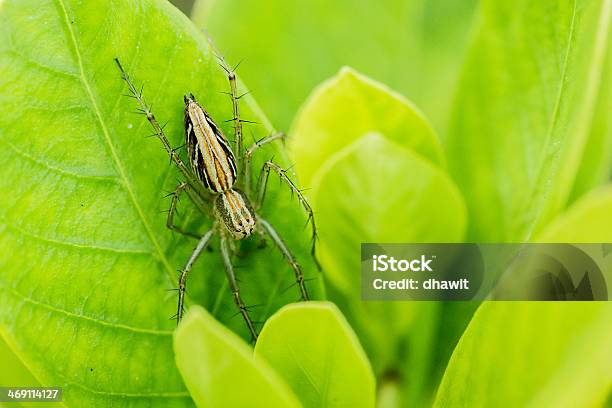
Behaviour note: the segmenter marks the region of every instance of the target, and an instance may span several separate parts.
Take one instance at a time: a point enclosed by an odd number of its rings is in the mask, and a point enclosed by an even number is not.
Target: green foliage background
[[[61,385],[67,406],[307,406],[401,406],[605,406],[612,392],[612,306],[608,303],[361,303],[359,285],[359,242],[522,242],[612,242],[611,130],[612,1],[382,1],[297,2],[241,0],[196,0],[191,21],[163,0],[72,1],[0,0],[0,187],[0,332],[2,339],[0,385]],[[190,303],[205,306],[190,310],[186,323],[173,333],[174,282],[194,243],[166,231],[164,190],[171,190],[178,176],[156,140],[142,138],[150,131],[144,118],[128,113],[134,109],[111,59],[118,56],[145,94],[176,146],[182,144],[181,94],[192,91],[219,122],[232,116],[226,80],[214,56],[213,45],[198,29],[203,27],[230,63],[245,59],[238,72],[252,94],[242,100],[243,115],[262,124],[247,127],[247,138],[262,138],[276,127],[289,130],[288,159],[280,142],[257,155],[257,164],[273,156],[284,165],[292,164],[317,214],[325,289],[308,255],[308,231],[301,228],[306,219],[286,189],[273,182],[264,214],[274,222],[306,268],[314,296],[333,301],[281,307],[297,299],[290,271],[274,248],[257,249],[255,241],[243,243],[237,262],[244,292],[257,320],[268,320],[254,349],[233,309],[216,250],[206,254],[189,282]],[[183,201],[181,221],[202,232],[210,223]]]

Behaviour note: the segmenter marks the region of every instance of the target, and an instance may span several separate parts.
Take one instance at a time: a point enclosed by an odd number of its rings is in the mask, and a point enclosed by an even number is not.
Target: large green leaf
[[[288,386],[265,361],[254,358],[252,349],[240,338],[217,321],[201,307],[195,306],[190,310],[190,314],[179,326],[174,335],[174,348],[176,355],[177,365],[194,400],[199,407],[232,408],[236,407],[271,408],[300,407],[299,402]]]
[[[348,65],[384,82],[408,96],[419,105],[441,130],[452,99],[451,95],[461,63],[476,0],[385,0],[374,2],[367,0],[321,0],[297,1],[267,0],[264,8],[259,0],[197,0],[193,18],[200,27],[204,27],[235,60],[245,60],[240,69],[258,99],[275,122],[284,127],[289,125],[298,108],[315,85],[335,74],[343,65]]]
[[[302,182],[306,185],[311,185],[313,177],[327,159],[368,132],[378,132],[401,145],[414,151],[431,162],[439,165],[443,163],[441,148],[436,136],[422,113],[410,102],[384,85],[362,75],[345,66],[336,76],[324,82],[315,89],[301,108],[291,128],[290,152],[296,159],[296,166]]]
[[[480,307],[454,352],[441,384],[435,406],[440,407],[470,406],[601,407],[612,387],[612,349],[610,345],[612,308],[609,302],[560,303],[556,302],[487,302]]]
[[[255,347],[255,355],[267,361],[289,383],[300,399],[305,407],[373,407],[375,399],[375,381],[370,364],[353,331],[335,305],[327,302],[308,302],[285,306],[269,319],[263,329]]]
[[[602,137],[589,149],[597,153],[586,157],[582,155],[590,135],[598,130],[593,127],[600,88],[610,74],[604,63],[611,36],[612,4],[611,0],[562,2],[554,1],[532,1],[504,2],[484,0],[480,10],[481,23],[464,67],[448,139],[450,169],[465,195],[471,218],[469,239],[496,241],[527,240],[553,218],[567,204],[582,159],[590,169],[580,173],[581,190],[597,181],[608,171],[600,166],[603,159],[609,168],[609,154],[600,154],[598,150],[610,144]]]
[[[138,1],[8,0],[0,4],[0,163],[0,249],[0,331],[17,354],[44,385],[63,385],[65,401],[72,406],[187,406],[193,404],[175,367],[172,348],[173,315],[176,309],[175,280],[196,242],[170,233],[165,227],[166,192],[174,188],[178,175],[157,140],[143,137],[151,132],[145,117],[129,113],[137,107],[134,100],[121,96],[127,91],[112,58],[119,57],[138,85],[145,84],[144,94],[161,122],[169,121],[166,131],[174,147],[182,144],[182,95],[192,91],[230,136],[232,123],[222,121],[232,117],[231,103],[223,92],[229,87],[208,40],[185,17],[165,1],[142,0]],[[255,239],[243,243],[237,269],[246,303],[263,305],[252,312],[254,320],[262,321],[282,305],[299,298],[298,290],[283,290],[293,284],[293,273],[274,246],[259,250]],[[234,309],[215,243],[196,265],[188,284],[189,301],[205,305],[218,319],[246,337],[246,328]],[[272,181],[263,213],[280,231],[311,278],[317,274],[310,258],[308,232],[301,229],[306,218],[286,187]],[[272,130],[250,97],[241,99],[244,115],[265,124],[248,127],[245,135],[260,138]],[[203,233],[211,220],[192,210],[190,201],[181,201],[179,222]],[[273,155],[285,166],[284,154],[278,145],[270,145],[255,158],[256,166]],[[318,280],[307,282],[314,298],[320,295]]]

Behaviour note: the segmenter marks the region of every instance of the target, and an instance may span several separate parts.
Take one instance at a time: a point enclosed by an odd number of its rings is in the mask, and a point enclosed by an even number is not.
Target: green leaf
[[[305,407],[373,407],[375,399],[375,381],[369,362],[354,333],[342,314],[333,303],[325,302],[307,302],[285,306],[267,321],[256,344],[255,356],[267,361],[289,383]]]
[[[0,158],[0,249],[0,331],[33,374],[45,385],[62,386],[67,406],[189,406],[193,403],[176,368],[171,346],[174,323],[170,318],[176,311],[176,277],[196,244],[192,239],[172,234],[164,226],[169,200],[163,196],[177,184],[178,174],[157,140],[144,138],[152,132],[145,118],[131,113],[138,107],[133,99],[122,97],[127,91],[112,58],[119,57],[137,85],[144,84],[144,95],[167,132],[173,147],[183,144],[183,93],[193,92],[231,139],[232,131],[232,108],[230,100],[220,92],[228,90],[227,79],[208,40],[168,2],[148,0],[135,1],[9,0],[0,3]],[[264,305],[252,311],[253,320],[264,321],[275,309],[298,298],[298,289],[283,291],[294,282],[292,271],[274,246],[259,249],[255,238],[238,245],[237,271],[246,303]],[[240,318],[233,318],[235,311],[219,257],[217,241],[197,262],[187,285],[190,303],[204,304],[215,317],[246,338],[248,332]],[[272,181],[262,214],[276,226],[311,279],[318,276],[309,255],[309,233],[301,228],[307,218],[285,186]],[[245,134],[259,139],[273,130],[252,99],[244,97],[240,107],[244,117],[264,124],[245,128]],[[188,199],[181,201],[178,223],[202,234],[210,225],[210,218],[197,213]],[[272,156],[283,166],[288,165],[280,144],[272,144],[256,154],[255,169]],[[313,298],[321,297],[320,280],[307,282]]]
[[[324,0],[296,1],[268,0],[263,8],[259,0],[197,0],[192,17],[199,27],[204,27],[235,60],[245,60],[240,70],[273,121],[283,127],[287,127],[308,94],[317,84],[333,75],[344,65],[349,65],[407,95],[433,119],[438,129],[443,129],[448,109],[452,101],[451,95],[461,63],[476,4],[476,0],[386,0],[374,3],[368,0],[337,0],[332,2]]]
[[[179,326],[174,335],[174,347],[177,365],[194,400],[199,407],[300,407],[299,402],[288,387],[265,361],[254,358],[252,349],[240,338],[225,327],[201,307],[194,306],[185,320]]]
[[[612,220],[609,215],[612,214],[612,185],[593,191],[574,204],[565,212],[556,218],[536,239],[541,242],[558,242],[562,243],[566,242],[577,243],[608,243],[612,242]]]
[[[312,93],[302,107],[290,131],[290,151],[296,159],[296,166],[302,182],[306,185],[310,185],[316,172],[328,158],[369,132],[377,132],[405,147],[411,149],[433,163],[440,165],[443,161],[441,147],[433,131],[425,118],[412,103],[383,85],[360,74],[345,66],[336,76],[318,86]]]
[[[602,71],[607,74],[602,75],[601,82],[599,86],[598,99],[596,103],[596,109],[593,114],[593,121],[587,143],[583,152],[579,170],[575,180],[572,193],[570,198],[573,202],[597,185],[605,183],[609,180],[610,170],[612,166],[612,116],[608,114],[612,109],[612,75],[609,74],[612,70],[612,41],[608,41],[608,48],[606,56],[606,61]]]
[[[604,71],[605,54],[609,46],[611,35],[612,4],[611,0],[562,2],[552,0],[535,2],[526,0],[504,3],[485,0],[480,9],[481,23],[464,67],[448,139],[448,159],[453,175],[466,198],[471,221],[468,239],[479,241],[525,241],[540,231],[567,203],[582,161],[589,162],[594,169],[581,173],[580,183],[591,185],[608,173],[599,163],[604,159],[609,169],[609,158],[600,153],[587,157],[582,155],[592,131],[601,86],[610,72]],[[600,141],[589,148],[594,151],[607,144]]]
[[[445,173],[420,156],[376,133],[366,135],[331,157],[320,169],[313,183],[313,203],[320,220],[320,257],[326,268],[326,276],[345,291],[359,293],[360,242],[449,242],[462,241],[465,225],[465,212],[461,196],[452,182]]]
[[[612,333],[612,305],[608,302],[486,302],[480,307],[454,352],[439,389],[435,407],[465,406],[588,407],[598,407],[603,405],[612,386],[612,350],[609,343]]]

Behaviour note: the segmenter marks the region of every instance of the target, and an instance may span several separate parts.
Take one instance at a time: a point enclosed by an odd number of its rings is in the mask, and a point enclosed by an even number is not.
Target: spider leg
[[[243,138],[242,121],[240,115],[239,103],[240,95],[238,95],[236,74],[235,73],[235,68],[230,67],[220,56],[220,65],[226,73],[227,75],[230,86],[230,96],[232,100],[233,114],[233,118],[230,120],[234,122],[234,137],[236,144],[236,156],[238,172],[238,180],[242,180],[245,173],[245,164],[243,158],[244,149]]]
[[[286,135],[282,132],[276,132],[272,134],[254,142],[246,151],[244,156],[245,168],[245,193],[250,197],[251,189],[251,162],[254,152],[263,146],[277,140],[285,140]]]
[[[247,307],[241,297],[239,286],[235,274],[228,245],[227,239],[221,234],[220,245],[220,251],[225,270],[232,294],[234,302],[245,322],[252,337],[253,341],[257,341],[258,334],[254,326],[254,323],[250,317]]]
[[[321,270],[320,266],[316,257],[316,249],[317,229],[313,210],[301,191],[289,177],[286,171],[277,164],[270,160],[265,162],[260,173],[257,184],[257,190],[255,206],[254,205],[256,211],[262,207],[265,197],[270,171],[274,171],[279,176],[280,180],[289,186],[291,190],[298,198],[299,202],[308,215],[307,223],[310,223],[312,232],[311,253],[313,259],[318,269]]]
[[[306,301],[310,299],[305,285],[305,281],[303,271],[292,253],[277,232],[269,222],[262,218],[258,217],[258,221],[267,235],[268,235],[281,252],[288,263],[294,272],[296,281],[299,287],[302,300]]]
[[[168,139],[164,132],[163,127],[165,126],[161,126],[152,112],[149,105],[147,105],[142,96],[142,89],[138,91],[118,59],[119,58],[115,58],[115,61],[121,72],[122,78],[127,84],[131,94],[130,96],[134,98],[140,106],[140,112],[145,115],[153,128],[155,133],[154,134],[161,142],[172,160],[183,174],[190,182],[191,185],[198,185],[198,182],[192,173],[179,156],[175,149],[172,148]]]
[[[170,207],[168,213],[166,224],[167,228],[171,230],[179,233],[183,235],[198,239],[202,238],[199,235],[192,232],[187,231],[180,227],[174,224],[174,216],[176,212],[177,206],[180,196],[185,190],[189,189],[189,185],[184,182],[179,184],[176,188],[170,195],[172,195],[172,199]]]
[[[197,259],[210,242],[216,232],[216,228],[214,226],[202,236],[182,271],[180,275],[178,287],[179,293],[177,315],[177,325],[183,317],[184,311],[184,303],[186,284],[187,277]]]

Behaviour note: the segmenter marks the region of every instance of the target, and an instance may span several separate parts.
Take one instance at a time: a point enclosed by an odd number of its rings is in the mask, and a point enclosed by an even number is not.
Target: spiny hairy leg
[[[217,228],[214,226],[209,231],[204,234],[201,238],[182,271],[179,278],[178,287],[179,296],[178,299],[178,307],[176,316],[178,325],[184,314],[184,303],[186,287],[186,280],[194,264],[200,255],[207,247],[214,236]]]
[[[162,143],[166,151],[172,160],[187,179],[191,185],[198,185],[198,181],[182,160],[176,151],[171,146],[168,139],[165,134],[163,128],[159,123],[149,107],[144,100],[142,93],[142,88],[138,91],[117,57],[115,61],[121,72],[123,80],[127,83],[130,93],[129,97],[134,98],[138,103],[140,107],[137,112],[144,114],[147,118],[154,130],[154,134]]]
[[[239,100],[243,95],[238,95],[237,80],[235,72],[239,64],[233,68],[221,57],[217,56],[220,62],[220,65],[226,73],[227,75],[230,86],[230,93],[228,93],[232,100],[233,116],[232,120],[234,124],[234,137],[236,145],[236,155],[238,171],[238,180],[244,180],[245,168],[245,164],[243,156],[244,154],[243,133],[242,124],[243,120],[241,119],[240,112]]]
[[[299,202],[308,215],[307,223],[310,223],[312,232],[311,240],[311,254],[316,265],[319,270],[321,269],[316,256],[316,248],[317,230],[313,210],[301,191],[293,182],[286,173],[286,171],[277,164],[270,160],[265,162],[261,170],[257,185],[257,194],[255,207],[256,211],[261,208],[265,199],[266,190],[270,171],[275,172],[283,182],[289,186],[291,190],[298,198]]]
[[[252,158],[254,153],[260,148],[268,144],[277,140],[284,140],[285,136],[284,132],[276,132],[272,134],[256,141],[246,151],[244,156],[245,170],[245,193],[250,196],[252,188],[251,184],[252,184],[251,176],[252,166]]]
[[[258,216],[258,221],[265,233],[269,236],[280,251],[289,265],[293,269],[297,285],[299,287],[301,296],[304,301],[310,300],[305,284],[305,280],[303,272],[295,257],[277,232],[268,221]]]
[[[232,294],[233,300],[243,318],[252,337],[253,341],[257,341],[258,334],[250,317],[247,306],[242,299],[239,286],[237,281],[232,263],[230,252],[227,239],[222,234],[220,242],[220,251],[225,270]]]
[[[183,182],[177,186],[173,192],[169,194],[172,198],[171,204],[168,213],[166,224],[167,228],[171,230],[179,233],[183,235],[198,239],[202,238],[199,235],[192,232],[187,231],[180,227],[174,224],[174,216],[177,211],[177,207],[180,197],[180,195],[188,189],[188,184]]]

